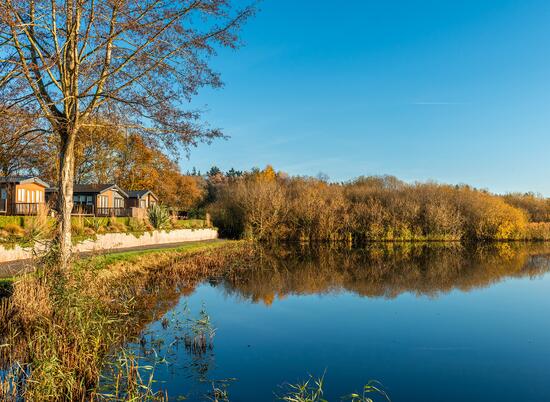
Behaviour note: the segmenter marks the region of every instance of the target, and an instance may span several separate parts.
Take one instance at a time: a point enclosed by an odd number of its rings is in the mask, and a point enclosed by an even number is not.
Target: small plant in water
[[[324,392],[323,390],[325,373],[319,378],[315,378],[310,375],[308,380],[297,384],[287,384],[288,389],[285,395],[279,398],[281,400],[287,402],[328,402],[328,400],[323,397]],[[387,402],[392,402],[386,392],[382,390],[380,382],[374,381],[369,381],[363,388],[362,393],[353,393],[342,398],[340,400],[351,402],[374,402],[376,401],[375,397],[378,396]]]
[[[280,398],[282,401],[291,402],[328,402],[323,397],[323,392],[324,374],[319,378],[315,378],[310,375],[309,379],[303,382],[296,384],[288,384],[288,390],[286,395]]]
[[[139,358],[122,349],[117,358],[110,362],[108,368],[102,377],[102,385],[100,382],[100,389],[106,390],[95,395],[97,400],[114,401],[168,401],[167,394],[160,391],[154,392],[153,387],[155,382],[154,377],[155,365],[139,365]]]
[[[213,343],[216,331],[211,322],[211,320],[203,304],[198,320],[188,316],[187,321],[189,325],[189,329],[184,336],[185,348],[194,354],[201,355],[213,349]]]
[[[230,402],[229,395],[227,388],[228,384],[224,382],[219,386],[217,386],[214,381],[212,384],[212,388],[211,395],[207,396],[208,400],[212,401],[213,402]]]
[[[350,402],[372,402],[376,401],[370,396],[376,395],[380,396],[388,402],[392,402],[391,401],[388,394],[382,389],[381,384],[377,381],[371,379],[363,388],[362,393],[353,393],[347,397]]]

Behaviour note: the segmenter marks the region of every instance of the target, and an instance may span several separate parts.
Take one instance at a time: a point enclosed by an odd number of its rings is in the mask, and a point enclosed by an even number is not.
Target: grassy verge
[[[35,241],[51,239],[54,235],[55,219],[42,214],[38,216],[0,216],[0,243],[7,247],[12,247],[16,245],[27,246],[32,245]],[[72,221],[73,242],[77,243],[89,239],[93,239],[98,235],[109,233],[126,233],[139,237],[146,233],[157,229],[150,224],[147,218],[142,219],[127,217],[99,217],[73,216]],[[201,229],[209,227],[206,221],[201,219],[177,220],[168,219],[164,230],[187,229]]]
[[[176,258],[179,254],[200,251],[213,250],[221,246],[225,243],[238,243],[234,241],[220,240],[208,241],[189,242],[189,243],[173,247],[168,247],[157,249],[134,250],[119,252],[114,252],[85,258],[80,261],[76,262],[77,266],[93,266],[97,268],[106,268],[117,263],[137,263],[141,265],[144,257],[160,257],[163,261],[167,256],[169,259]]]
[[[201,229],[206,228],[208,227],[207,222],[206,220],[200,219],[187,219],[185,220],[179,220],[172,222],[173,227],[176,229]]]
[[[0,400],[137,400],[162,398],[151,393],[147,386],[127,380],[138,376],[128,374],[115,395],[105,396],[96,389],[107,355],[134,335],[161,310],[169,308],[171,300],[175,304],[181,291],[208,277],[230,275],[246,266],[245,259],[253,257],[252,249],[238,242],[207,242],[190,244],[171,249],[135,251],[90,258],[76,262],[69,272],[61,272],[38,270],[36,274],[25,276],[13,282],[13,295],[0,305],[0,332],[3,338],[0,343],[9,347],[0,348],[0,352],[4,373],[1,377]],[[163,295],[164,305],[159,305],[159,294]]]

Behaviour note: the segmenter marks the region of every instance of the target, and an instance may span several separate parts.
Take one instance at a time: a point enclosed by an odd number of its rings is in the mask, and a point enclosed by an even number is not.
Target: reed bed
[[[124,255],[118,258],[108,257],[97,257],[73,264],[70,271],[61,273],[43,266],[36,274],[24,276],[13,284],[13,296],[0,302],[0,331],[2,339],[0,343],[0,399],[8,401],[27,400],[31,401],[152,400],[162,400],[166,396],[151,392],[151,379],[140,378],[138,362],[127,356],[116,370],[106,370],[106,359],[114,350],[139,333],[145,324],[155,318],[158,313],[171,306],[159,303],[159,295],[174,294],[170,299],[175,303],[177,296],[204,279],[219,276],[235,277],[238,271],[247,268],[254,259],[254,250],[243,243],[204,243],[199,248],[163,251],[141,255]],[[203,350],[210,346],[214,335],[206,319],[189,342],[192,349]],[[112,388],[106,392],[96,388],[104,371],[113,373]]]
[[[295,384],[286,384],[286,390],[284,394],[278,399],[285,402],[328,402],[324,397],[324,379],[325,375],[317,378],[310,375],[308,379]],[[340,398],[341,401],[352,402],[372,402],[379,401],[392,402],[389,396],[383,389],[382,384],[373,380],[363,386],[360,392],[355,392]]]

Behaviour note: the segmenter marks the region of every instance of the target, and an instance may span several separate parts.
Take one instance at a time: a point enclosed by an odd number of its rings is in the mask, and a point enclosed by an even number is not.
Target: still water
[[[286,384],[324,375],[326,399],[335,401],[359,389],[371,379],[379,380],[394,402],[487,401],[550,401],[550,246],[541,244],[521,245],[503,244],[472,249],[456,245],[430,245],[372,246],[360,249],[278,247],[263,251],[262,261],[256,269],[240,278],[211,280],[185,292],[145,329],[142,340],[148,343],[148,358],[155,361],[156,389],[165,389],[172,398],[184,396],[190,400],[208,400],[206,396],[213,386],[226,389],[231,401],[271,401],[284,394]],[[207,313],[215,330],[212,348],[203,353],[193,353],[179,341],[186,317],[199,317],[201,309]],[[137,341],[133,346],[137,354],[145,352]]]

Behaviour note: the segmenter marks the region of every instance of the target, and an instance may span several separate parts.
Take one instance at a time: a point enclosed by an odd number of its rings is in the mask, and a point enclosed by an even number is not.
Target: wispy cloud
[[[414,105],[427,106],[448,105],[463,105],[466,103],[464,102],[456,102],[436,101],[419,101],[417,102],[413,102],[409,104]]]

